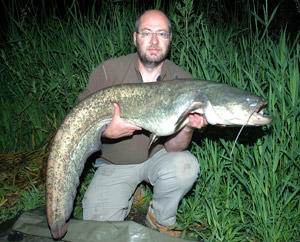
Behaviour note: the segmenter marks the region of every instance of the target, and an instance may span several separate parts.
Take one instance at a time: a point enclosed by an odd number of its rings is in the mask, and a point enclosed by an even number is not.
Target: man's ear
[[[136,32],[133,32],[133,38],[135,47],[136,46],[136,42],[137,34]]]

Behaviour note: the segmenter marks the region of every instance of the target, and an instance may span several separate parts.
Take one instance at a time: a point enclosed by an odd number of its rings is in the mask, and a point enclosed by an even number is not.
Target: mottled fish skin
[[[67,230],[66,223],[73,209],[73,204],[82,171],[86,160],[91,154],[101,148],[100,130],[112,120],[114,109],[112,103],[117,103],[120,107],[120,114],[121,118],[152,133],[157,136],[166,136],[175,133],[187,123],[187,114],[193,112],[204,113],[210,124],[244,125],[255,105],[258,111],[259,107],[267,104],[265,100],[249,93],[227,85],[214,82],[190,79],[191,80],[177,80],[154,83],[128,84],[119,85],[101,90],[90,96],[74,107],[64,120],[58,130],[53,141],[48,160],[46,187],[46,205],[48,222],[53,238],[58,239],[64,236]],[[258,114],[250,125],[263,125],[271,122],[272,117]]]

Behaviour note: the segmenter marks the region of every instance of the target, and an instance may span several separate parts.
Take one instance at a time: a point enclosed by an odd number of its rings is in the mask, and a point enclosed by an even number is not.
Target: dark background
[[[297,9],[297,4],[300,12],[300,0],[257,0],[253,1],[249,0],[203,0],[201,1],[194,1],[194,6],[197,6],[197,9],[193,9],[196,13],[204,12],[215,23],[221,22],[236,25],[242,28],[244,24],[246,28],[250,24],[245,22],[249,21],[248,16],[253,12],[257,14],[263,21],[267,10],[269,18],[278,5],[278,9],[268,29],[274,34],[284,28],[291,36],[295,36],[299,33],[300,27],[300,14]],[[109,1],[83,0],[73,1],[75,0],[47,0],[43,1],[39,0],[23,0],[17,1],[1,0],[0,11],[1,31],[2,41],[7,32],[11,23],[12,18],[18,21],[29,17],[35,14],[41,25],[50,16],[54,15],[59,18],[64,19],[70,9],[76,5],[76,9],[84,16],[90,16],[93,5],[95,14],[100,13],[103,5],[110,5],[112,9],[117,5],[124,6],[128,4],[134,5],[138,12],[153,8],[158,5],[160,9],[166,12],[178,1],[171,0],[163,1],[158,1],[152,0],[148,1],[130,0],[114,0]],[[261,28],[264,28],[263,24],[259,23]]]

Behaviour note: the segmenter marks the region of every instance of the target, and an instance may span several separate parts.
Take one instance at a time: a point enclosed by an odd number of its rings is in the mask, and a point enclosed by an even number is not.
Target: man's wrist
[[[186,125],[184,128],[185,131],[188,132],[192,132],[196,129],[195,128],[189,125]]]

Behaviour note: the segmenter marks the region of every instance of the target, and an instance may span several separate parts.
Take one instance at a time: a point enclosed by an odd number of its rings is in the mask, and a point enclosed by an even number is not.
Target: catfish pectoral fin
[[[180,124],[188,114],[193,112],[195,110],[203,107],[203,104],[200,102],[198,102],[194,101],[180,116],[176,122],[175,125],[176,127],[180,126]]]

